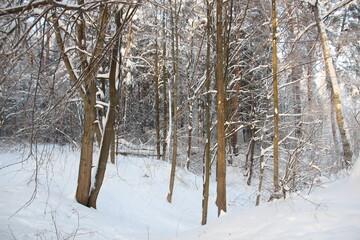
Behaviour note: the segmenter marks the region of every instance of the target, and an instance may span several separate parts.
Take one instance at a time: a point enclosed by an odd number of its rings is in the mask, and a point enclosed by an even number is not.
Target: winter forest
[[[0,0],[0,180],[0,239],[299,239],[360,238],[360,192],[352,187],[360,184],[360,167],[358,163],[360,147],[360,2],[355,0],[47,0]],[[295,225],[302,230],[289,230],[279,234],[273,226],[260,230],[261,221],[276,221],[290,229]],[[322,215],[309,221],[302,215],[293,217],[295,210]],[[325,196],[336,199],[337,207],[327,208]],[[279,212],[287,219],[304,219],[301,223],[277,220]],[[339,226],[328,219],[333,214],[339,220]],[[241,226],[254,231],[245,233]],[[309,236],[311,225],[316,225]],[[250,215],[261,219],[251,220]]]

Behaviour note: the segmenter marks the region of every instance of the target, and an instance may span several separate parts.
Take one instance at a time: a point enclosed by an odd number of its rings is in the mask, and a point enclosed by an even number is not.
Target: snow
[[[182,234],[178,239],[204,239],[208,240],[227,239],[318,239],[360,239],[360,189],[358,186],[360,182],[360,165],[358,161],[350,177],[331,184],[323,189],[318,189],[310,195],[303,195],[303,193],[297,193],[285,200],[278,200],[258,207],[243,211],[220,218],[219,220],[201,228]]]
[[[359,160],[355,165],[351,175],[321,188],[314,188],[309,196],[306,192],[297,193],[284,200],[279,200],[253,207],[257,186],[247,187],[238,167],[227,167],[227,185],[228,213],[222,215],[218,219],[215,203],[215,181],[211,179],[209,205],[209,220],[206,226],[201,225],[202,178],[178,167],[172,205],[166,201],[170,171],[170,163],[149,158],[117,156],[117,165],[108,164],[105,180],[98,199],[97,209],[91,209],[76,203],[74,198],[76,186],[79,154],[78,150],[74,151],[68,147],[46,146],[40,147],[37,156],[37,165],[34,157],[28,158],[28,150],[10,150],[2,148],[0,152],[0,180],[2,184],[0,191],[0,239],[137,239],[205,239],[209,240],[230,239],[360,239],[360,187],[360,165]],[[32,196],[36,185],[36,196],[30,204],[24,205]],[[40,170],[34,175],[36,166]]]

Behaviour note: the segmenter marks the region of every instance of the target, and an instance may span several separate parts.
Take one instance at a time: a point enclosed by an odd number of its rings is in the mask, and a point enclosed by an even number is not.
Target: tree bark
[[[163,12],[162,27],[162,38],[163,36],[162,45],[162,57],[163,61],[162,72],[163,96],[163,112],[164,110],[163,117],[163,131],[162,158],[165,162],[166,157],[167,141],[167,112],[168,108],[167,103],[167,79],[166,58],[166,11],[164,8]]]
[[[172,8],[171,15],[171,21],[172,27],[171,31],[172,37],[172,48],[173,64],[174,78],[173,109],[174,122],[173,127],[173,138],[172,159],[172,163],[170,176],[169,191],[167,196],[167,200],[170,204],[172,200],[175,178],[175,173],[177,161],[177,130],[178,120],[177,93],[178,89],[179,71],[178,65],[179,63],[179,59],[178,26],[177,0],[175,0],[174,8]],[[170,4],[172,5],[172,1],[170,0]]]
[[[323,22],[320,17],[319,8],[317,3],[314,7],[314,13],[318,30],[320,35],[320,39],[326,70],[326,75],[330,78],[331,88],[332,94],[331,95],[332,101],[331,101],[333,109],[335,110],[336,121],[339,132],[343,150],[343,164],[346,169],[351,165],[352,161],[352,153],[349,141],[347,137],[346,132],[344,126],[344,120],[342,112],[342,102],[341,104],[339,85],[335,69],[332,58],[330,52],[326,30],[326,28]]]
[[[211,13],[210,4],[207,0],[207,24],[206,29],[207,39],[206,62],[206,107],[205,111],[206,125],[206,137],[205,152],[205,156],[203,168],[203,187],[202,210],[202,225],[205,225],[207,222],[208,208],[209,188],[211,164],[210,165],[211,159],[211,153],[210,149],[211,141],[211,118],[210,114],[211,102],[211,96],[209,92],[211,83],[210,57],[211,45]]]
[[[96,100],[96,92],[95,79],[91,78],[92,74],[88,72],[90,80],[85,83],[87,87],[85,92],[83,89],[79,88],[79,93],[82,98],[84,106],[84,116],[81,151],[79,167],[78,178],[76,193],[76,199],[80,204],[87,205],[89,194],[91,182],[91,173],[93,154],[93,147],[94,127],[95,115],[94,108]],[[68,73],[69,77],[73,84],[77,84],[78,79],[73,69],[70,61],[65,49],[64,43],[61,35],[60,28],[55,11],[53,14],[54,22],[55,35],[57,43],[61,53],[62,60],[63,60]],[[85,72],[88,68],[83,69]]]
[[[279,168],[278,163],[279,165],[278,144],[279,123],[278,102],[278,97],[277,74],[277,30],[276,7],[276,0],[272,0],[272,45],[273,67],[273,88],[274,94],[273,92],[274,110],[274,127],[273,150],[273,163],[274,167],[273,174],[274,196],[277,196],[279,192]]]
[[[256,143],[255,138],[255,129],[253,125],[250,131],[251,133],[251,138],[250,143],[247,154],[246,155],[246,161],[248,162],[247,181],[247,185],[249,186],[251,185],[251,181],[253,173],[254,156],[255,144]]]
[[[116,113],[115,108],[117,104],[118,96],[117,98],[116,79],[116,72],[119,67],[118,63],[119,55],[119,33],[121,25],[120,12],[119,10],[115,15],[116,29],[115,42],[112,51],[110,68],[109,79],[109,96],[110,100],[106,120],[105,127],[102,139],[99,158],[97,171],[95,176],[95,180],[94,187],[91,191],[89,198],[88,205],[90,207],[96,208],[96,204],[97,198],[101,188],[105,174],[106,167],[108,158],[109,158],[110,146],[112,142],[114,131],[114,126],[116,117],[115,114]],[[136,7],[131,11],[130,16],[131,16],[135,13]],[[103,14],[107,14],[107,10],[105,9]]]
[[[95,85],[95,81],[92,81],[92,83],[89,87],[88,91],[90,95],[89,98],[89,102],[84,102],[84,116],[83,131],[81,144],[81,151],[79,167],[78,178],[76,193],[76,199],[79,204],[87,205],[88,201],[91,182],[91,173],[93,157],[94,127],[95,115],[94,111],[95,101],[95,96],[96,90]]]
[[[156,133],[156,147],[157,159],[160,159],[161,155],[160,150],[160,118],[159,99],[159,70],[158,51],[158,27],[157,14],[157,10],[155,10],[155,28],[156,33],[155,40],[155,63],[154,61],[155,69],[154,79],[155,89],[155,107],[156,117],[155,121]]]
[[[267,121],[265,117],[263,124],[260,135],[260,152],[259,163],[260,167],[259,172],[259,178],[258,189],[257,193],[255,206],[258,206],[260,203],[260,199],[261,195],[265,169],[266,164],[265,163],[265,140],[267,128]],[[270,99],[266,97],[265,100],[266,101],[265,116],[267,116],[269,111]],[[268,94],[268,84],[266,84],[265,96],[269,95]]]
[[[240,85],[239,81],[236,81],[235,86],[235,94],[233,102],[233,117],[232,119],[234,123],[233,124],[232,128],[234,132],[233,131],[231,139],[232,153],[233,155],[238,156],[239,152],[238,151],[238,135],[236,130],[237,128],[237,122],[239,119],[238,108],[239,110],[239,103],[238,99],[239,95]],[[238,79],[239,79],[239,73],[240,71],[238,65],[235,69],[235,78]]]
[[[192,123],[193,119],[193,107],[189,99],[187,103],[188,105],[189,112],[188,127],[188,131],[187,148],[187,154],[186,165],[186,169],[189,170],[190,164],[191,155],[192,143],[192,137],[193,127]],[[188,91],[190,91],[190,86],[188,86]],[[188,99],[190,98],[190,94],[188,94]]]
[[[223,0],[217,0],[216,3],[216,69],[217,105],[216,111],[217,117],[217,145],[218,143],[217,152],[217,193],[216,204],[218,208],[218,215],[220,217],[221,211],[226,212],[226,173],[225,130],[225,119],[226,115],[225,110],[225,87],[224,74],[223,33],[223,16]]]

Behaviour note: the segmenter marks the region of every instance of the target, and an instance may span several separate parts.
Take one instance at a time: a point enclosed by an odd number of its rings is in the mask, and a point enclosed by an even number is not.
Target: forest
[[[216,209],[214,221],[227,213],[234,203],[233,172],[237,173],[235,180],[245,189],[252,189],[248,196],[251,207],[272,203],[321,187],[324,182],[348,176],[358,162],[360,146],[360,4],[358,0],[101,0],[2,0],[0,4],[0,138],[1,154],[20,151],[22,157],[14,162],[0,154],[0,175],[6,176],[14,165],[30,164],[33,168],[30,178],[32,192],[11,214],[15,215],[32,204],[40,193],[42,174],[55,177],[54,167],[50,169],[48,164],[63,154],[57,150],[67,148],[76,156],[76,160],[63,161],[60,168],[68,169],[76,175],[72,184],[73,202],[97,211],[111,181],[109,177],[116,167],[120,173],[122,164],[136,164],[139,168],[165,167],[164,181],[166,186],[159,195],[166,204],[175,204],[178,185],[194,176],[198,180],[196,187],[202,195],[194,211],[202,212],[197,222],[206,225]],[[76,233],[66,237],[56,230],[57,239],[77,238]],[[360,236],[360,219],[357,215],[355,235]],[[4,217],[0,232],[9,232]],[[18,239],[14,234],[4,235],[4,239]],[[41,149],[45,146],[51,150],[48,157]],[[136,238],[108,238],[113,239],[145,239],[145,236]],[[147,170],[142,177],[153,178]],[[22,167],[18,174],[27,171]],[[51,214],[55,228],[56,222]]]

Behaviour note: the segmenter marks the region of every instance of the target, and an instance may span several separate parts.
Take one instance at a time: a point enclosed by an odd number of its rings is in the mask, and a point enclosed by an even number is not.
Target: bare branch
[[[6,15],[19,13],[25,11],[26,11],[49,4],[49,1],[47,0],[43,0],[39,1],[32,1],[28,4],[22,5],[17,6],[3,9],[0,9],[0,16],[2,16]]]

